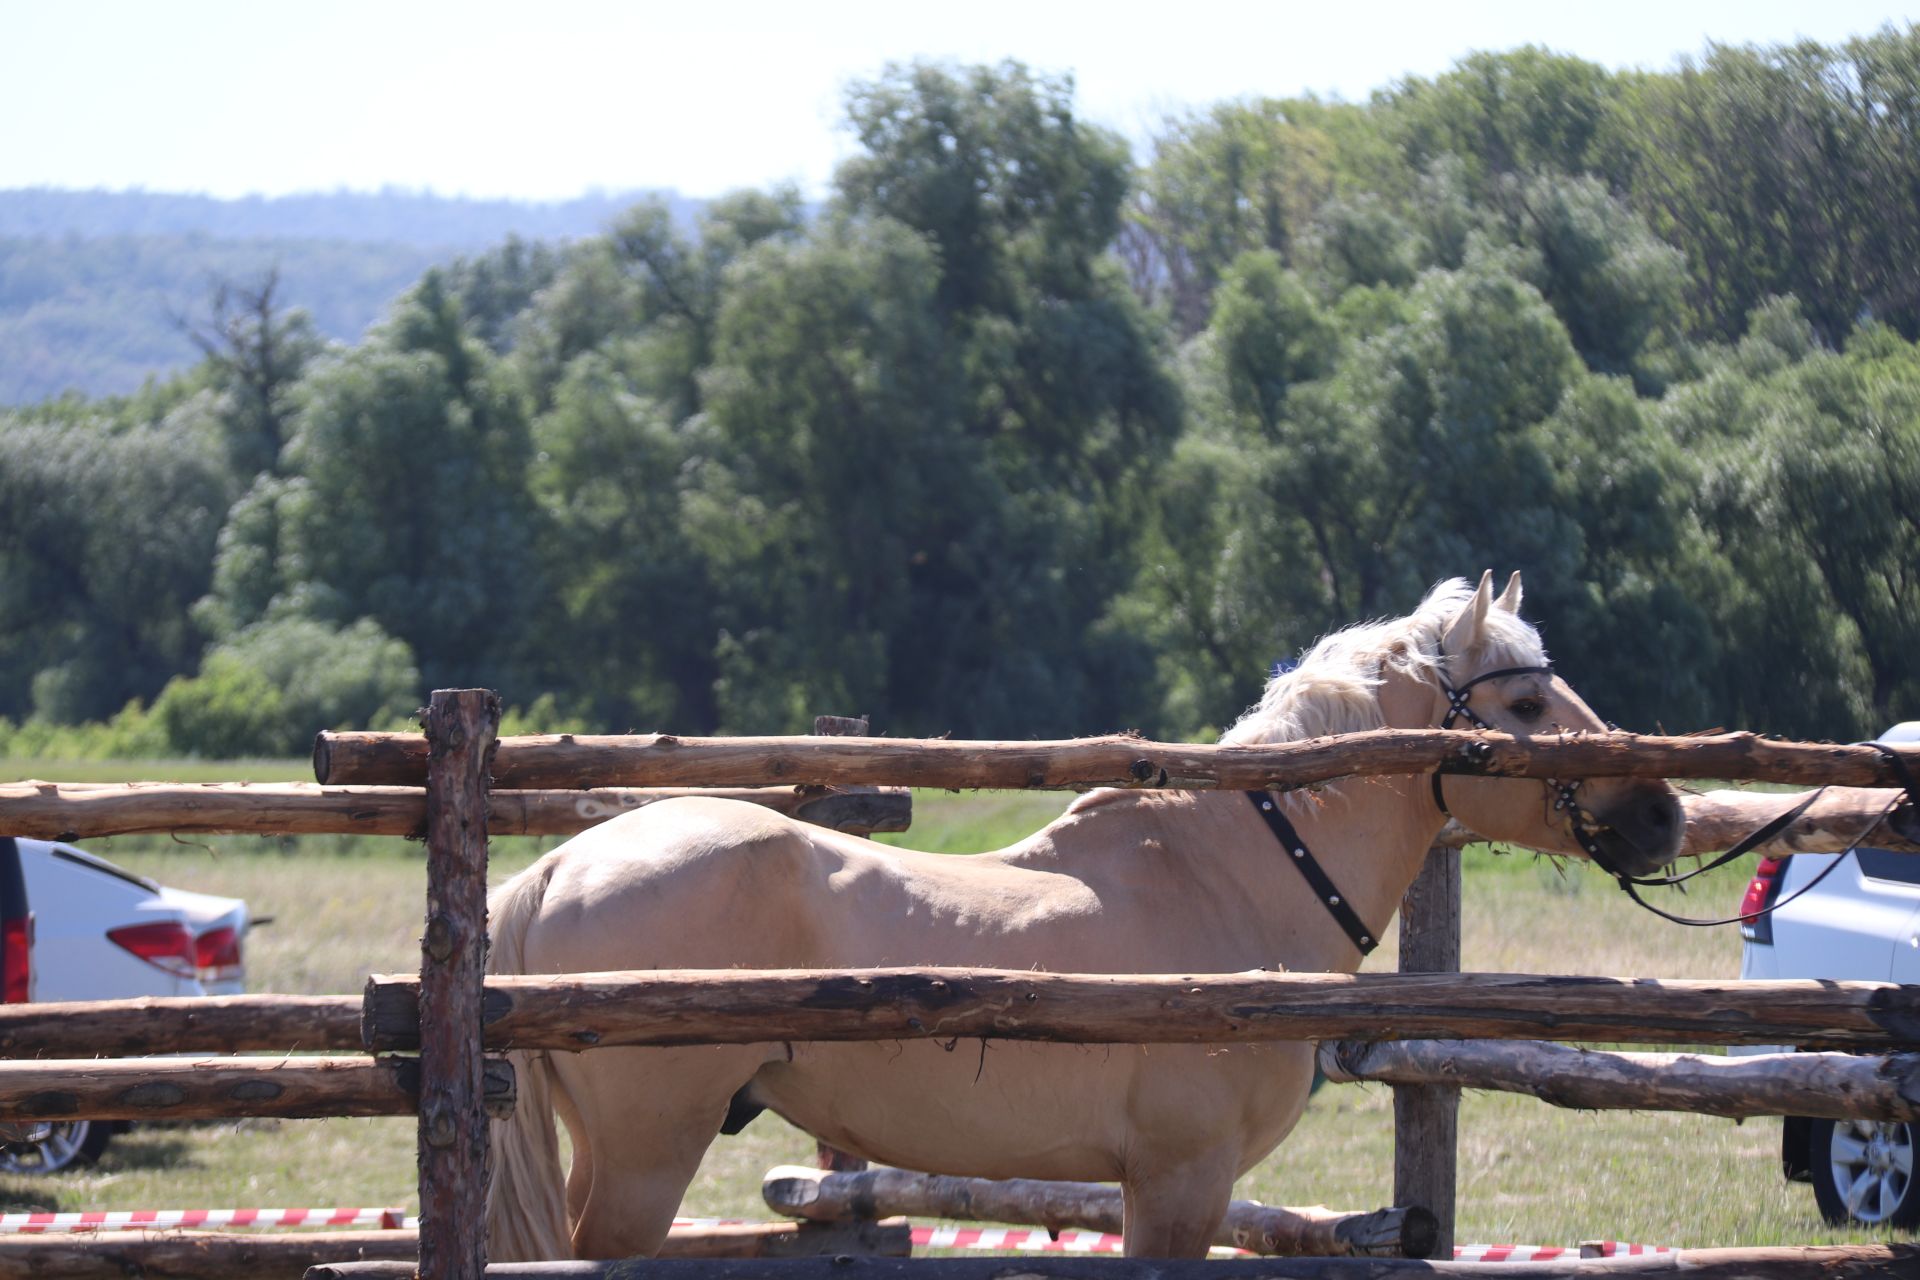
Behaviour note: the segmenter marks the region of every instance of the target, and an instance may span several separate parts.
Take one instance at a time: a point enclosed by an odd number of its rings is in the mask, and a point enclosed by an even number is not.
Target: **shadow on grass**
[[[117,1136],[101,1157],[95,1168],[101,1173],[132,1172],[147,1172],[200,1164],[195,1144],[184,1136],[174,1132],[146,1130]]]

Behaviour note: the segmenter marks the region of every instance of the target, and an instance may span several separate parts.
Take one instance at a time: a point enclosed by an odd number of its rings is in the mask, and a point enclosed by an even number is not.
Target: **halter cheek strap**
[[[1552,676],[1552,668],[1546,665],[1508,667],[1481,673],[1456,687],[1446,674],[1446,654],[1442,650],[1435,670],[1442,691],[1448,698],[1449,708],[1438,727],[1451,730],[1456,719],[1464,716],[1475,728],[1491,732],[1498,730],[1471,708],[1469,700],[1474,687],[1484,682],[1520,675]],[[1620,876],[1599,842],[1593,826],[1579,803],[1577,793],[1581,781],[1564,782],[1558,779],[1547,779],[1546,784],[1554,796],[1554,811],[1566,813],[1570,832],[1587,857],[1610,874]],[[1437,807],[1443,815],[1452,816],[1444,797],[1443,774],[1436,770],[1431,776],[1432,794]]]

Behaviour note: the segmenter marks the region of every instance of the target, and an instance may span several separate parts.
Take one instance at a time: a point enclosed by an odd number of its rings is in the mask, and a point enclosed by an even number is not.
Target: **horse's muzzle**
[[[1665,784],[1647,783],[1633,786],[1612,805],[1592,811],[1601,826],[1595,836],[1613,869],[1631,876],[1648,876],[1668,866],[1679,856],[1684,843],[1685,816],[1676,796]]]

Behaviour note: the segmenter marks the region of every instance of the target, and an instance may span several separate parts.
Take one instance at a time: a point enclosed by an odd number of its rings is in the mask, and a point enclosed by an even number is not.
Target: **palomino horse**
[[[491,898],[494,972],[549,973],[651,968],[965,966],[1076,972],[1233,972],[1258,968],[1352,972],[1394,912],[1443,821],[1439,789],[1422,776],[1353,780],[1277,800],[1352,914],[1345,926],[1279,841],[1260,800],[1244,793],[1102,790],[1079,797],[1047,828],[1000,852],[960,858],[894,849],[793,821],[746,802],[698,798],[659,802],[581,834],[502,886]],[[833,1146],[891,1165],[954,1175],[1117,1181],[1123,1186],[1128,1255],[1202,1256],[1241,1175],[1274,1148],[1302,1115],[1314,1066],[1310,1044],[1098,1046],[999,1041],[973,1049],[920,1041],[601,1049],[582,1054],[516,1055],[521,1101],[512,1120],[494,1123],[489,1255],[497,1261],[642,1256],[657,1251],[703,1154],[732,1111],[768,1108]],[[1518,574],[1496,600],[1489,581],[1441,583],[1411,616],[1349,629],[1321,641],[1224,738],[1254,744],[1381,727],[1425,728],[1467,718],[1521,737],[1607,728],[1546,665],[1538,634],[1518,616]],[[1681,810],[1666,784],[1629,779],[1590,780],[1578,794],[1537,780],[1451,777],[1443,799],[1467,826],[1491,838],[1558,852],[1599,854],[1617,870],[1642,875],[1672,861],[1681,846]],[[574,1152],[563,1195],[554,1110],[567,1124]]]

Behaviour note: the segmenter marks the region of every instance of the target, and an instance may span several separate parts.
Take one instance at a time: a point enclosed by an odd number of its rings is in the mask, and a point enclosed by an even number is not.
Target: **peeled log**
[[[0,1117],[9,1120],[137,1120],[272,1117],[282,1118],[405,1115],[417,1111],[419,1084],[418,1060],[351,1057],[193,1059],[189,1058],[12,1061],[0,1063]],[[504,1059],[488,1059],[482,1074],[486,1114],[501,1119],[511,1114],[514,1097],[513,1069]]]
[[[762,1185],[763,1200],[777,1212],[819,1221],[901,1215],[1040,1226],[1052,1231],[1070,1227],[1116,1234],[1122,1230],[1123,1200],[1119,1188],[1105,1184],[1022,1179],[994,1180],[931,1175],[884,1167],[856,1172],[831,1172],[799,1166],[781,1166],[767,1172]],[[1233,1200],[1213,1243],[1268,1255],[1429,1257],[1438,1227],[1433,1215],[1423,1208],[1385,1209],[1370,1213],[1344,1213],[1323,1207],[1284,1208]]]
[[[545,735],[502,738],[491,770],[495,785],[513,788],[737,785],[743,782],[1019,789],[1162,788],[1254,790],[1292,788],[1342,777],[1440,772],[1490,776],[1710,778],[1856,786],[1897,786],[1896,769],[1874,747],[1776,741],[1745,732],[1691,738],[1603,734],[1527,739],[1479,731],[1387,729],[1280,744],[1210,745],[1160,743],[1121,735],[1049,742],[1020,742],[796,736],[700,738],[659,735]],[[425,775],[426,741],[415,734],[321,732],[315,741],[315,779],[334,784],[417,786]],[[1911,769],[1920,773],[1920,745],[1895,748]]]
[[[0,830],[14,836],[65,841],[129,834],[164,832],[204,834],[359,834],[425,839],[425,790],[417,786],[357,787],[306,784],[181,784],[153,782],[86,784],[33,782],[0,785]],[[487,800],[490,836],[569,835],[658,800],[689,796],[716,796],[758,804],[815,824],[856,833],[907,830],[911,820],[911,795],[901,790],[852,794],[833,789],[790,787],[608,788],[593,790],[491,791]]]
[[[299,1280],[309,1267],[353,1261],[384,1260],[407,1264],[409,1272],[418,1255],[418,1232],[411,1229],[260,1234],[171,1231],[133,1231],[0,1235],[0,1280],[120,1280],[137,1275],[159,1280]],[[901,1222],[830,1225],[782,1222],[673,1227],[660,1253],[661,1258],[767,1258],[842,1255],[909,1256],[910,1228]]]
[[[1168,976],[1052,973],[958,968],[841,970],[652,970],[570,975],[488,975],[483,988],[482,1033],[487,1048],[578,1050],[599,1046],[975,1037],[1110,1044],[1287,1040],[1497,1038],[1680,1044],[1763,1044],[1885,1049],[1920,1044],[1920,988],[1873,982],[1669,980],[1512,974],[1280,973]],[[374,1051],[407,1049],[418,1034],[417,976],[377,975],[369,980],[363,1025],[367,1048]]]
[[[0,1280],[122,1280],[133,1275],[158,1280],[297,1280],[312,1266],[380,1260],[410,1263],[417,1255],[416,1233],[406,1230],[249,1234],[190,1231],[128,1231],[117,1232],[0,1235]]]
[[[1455,1040],[1323,1043],[1319,1051],[1320,1069],[1335,1082],[1369,1081],[1397,1085],[1439,1085],[1520,1093],[1569,1108],[1669,1110],[1738,1118],[1781,1115],[1899,1121],[1920,1120],[1920,1055],[1908,1053],[1869,1057],[1838,1053],[1771,1054],[1733,1057],[1681,1054],[1602,1052],[1542,1042]]]
[[[44,1002],[0,1005],[0,1058],[67,1058],[132,1056],[169,1053],[309,1053],[328,1050],[360,1050],[361,999],[350,996],[245,995],[210,997],[145,997],[106,1001]]]
[[[1866,847],[1920,853],[1920,815],[1907,803],[1892,804],[1902,793],[1889,789],[1832,787],[1779,834],[1755,847],[1756,856],[1840,852],[1856,842]],[[1806,792],[1772,793],[1723,790],[1679,796],[1686,822],[1682,856],[1702,856],[1727,850],[1806,797]],[[1483,836],[1450,819],[1435,843],[1456,848],[1483,840]]]

